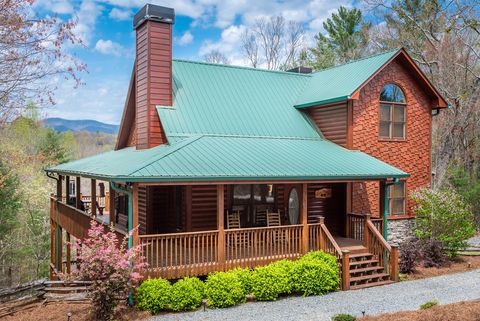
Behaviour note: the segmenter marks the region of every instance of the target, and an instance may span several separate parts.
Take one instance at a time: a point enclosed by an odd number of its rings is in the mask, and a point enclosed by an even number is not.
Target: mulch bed
[[[2,317],[2,321],[68,321],[93,321],[94,319],[91,314],[91,305],[87,303],[59,302],[51,302],[46,304],[38,303],[33,304],[12,315]],[[116,314],[116,320],[123,321],[131,320],[134,321],[138,321],[146,319],[150,314],[123,306],[120,306]],[[68,319],[69,312],[72,316]]]
[[[429,309],[425,310],[402,312],[379,315],[380,316],[359,318],[358,321],[476,321],[480,320],[480,301],[468,301],[452,304],[435,306]]]
[[[411,274],[406,275],[404,279],[409,280],[421,279],[426,278],[448,274],[464,272],[470,271],[474,269],[480,269],[480,256],[460,256],[449,262],[446,266],[438,268],[431,268],[417,267],[415,272]]]

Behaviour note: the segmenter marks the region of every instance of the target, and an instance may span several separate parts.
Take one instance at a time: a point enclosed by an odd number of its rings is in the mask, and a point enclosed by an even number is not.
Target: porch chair
[[[240,211],[233,211],[231,214],[227,209],[227,229],[237,229],[241,228],[240,217]]]
[[[267,225],[268,227],[275,226],[281,226],[281,216],[279,211],[275,212],[271,212],[267,210],[266,212],[267,220]]]
[[[227,250],[227,255],[228,257],[241,254],[243,252],[245,256],[248,247],[250,246],[248,237],[245,233],[241,233],[241,221],[240,217],[241,217],[240,210],[236,210],[231,213],[227,210],[227,229],[235,229],[239,230],[239,233],[232,233],[226,236]]]
[[[255,226],[265,226],[267,222],[266,221],[267,207],[263,205],[264,206],[260,205],[255,207]]]

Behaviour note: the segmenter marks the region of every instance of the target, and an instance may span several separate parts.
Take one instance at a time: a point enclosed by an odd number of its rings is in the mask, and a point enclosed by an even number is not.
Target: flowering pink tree
[[[131,290],[139,283],[141,276],[137,271],[146,265],[141,254],[141,246],[137,246],[127,249],[128,238],[126,236],[121,242],[112,228],[108,231],[100,224],[92,219],[90,228],[88,232],[88,236],[85,240],[78,242],[74,245],[78,250],[77,260],[80,262],[78,270],[73,273],[82,280],[93,281],[92,300],[94,307],[94,311],[96,320],[111,320],[119,297],[126,298]]]

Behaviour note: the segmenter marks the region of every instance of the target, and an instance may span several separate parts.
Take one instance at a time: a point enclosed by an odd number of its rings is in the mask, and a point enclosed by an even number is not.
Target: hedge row
[[[180,280],[172,285],[169,281],[160,278],[146,280],[137,288],[135,297],[137,307],[155,314],[163,310],[182,311],[197,309],[202,304],[202,299],[206,298],[208,306],[212,308],[220,308],[233,306],[246,301],[246,297],[253,294],[257,301],[269,301],[276,300],[280,295],[297,294],[306,296],[323,294],[337,290],[340,282],[337,262],[335,257],[320,251],[316,251],[307,254],[295,261],[285,260],[278,261],[262,267],[258,267],[253,270],[239,268],[225,272],[217,272],[210,274],[204,282],[195,277],[188,277]]]

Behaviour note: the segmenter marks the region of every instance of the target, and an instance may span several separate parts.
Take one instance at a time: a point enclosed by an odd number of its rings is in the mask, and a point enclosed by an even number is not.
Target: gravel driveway
[[[427,279],[401,282],[389,285],[358,290],[332,293],[324,296],[308,297],[289,297],[273,302],[252,302],[225,309],[219,309],[182,313],[172,313],[153,317],[148,321],[230,321],[321,321],[329,321],[334,314],[345,313],[361,316],[363,311],[370,315],[407,310],[417,310],[421,304],[433,299],[437,299],[442,304],[452,303],[467,300],[480,299],[480,269],[469,272],[441,276]]]

